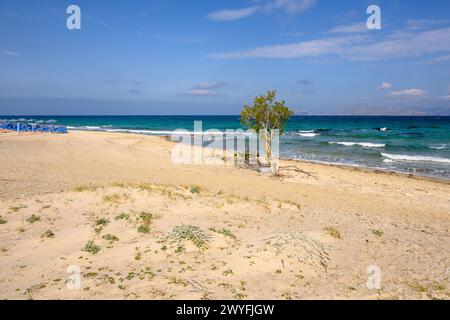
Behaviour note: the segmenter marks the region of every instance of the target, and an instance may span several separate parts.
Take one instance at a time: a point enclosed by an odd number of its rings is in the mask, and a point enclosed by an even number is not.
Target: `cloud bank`
[[[316,4],[316,0],[270,0],[264,2],[260,5],[237,9],[223,9],[209,13],[206,17],[211,20],[216,21],[233,21],[249,17],[259,12],[270,14],[279,12],[287,14],[295,14],[300,13],[312,7]]]
[[[424,56],[430,54],[443,55],[442,61],[446,61],[447,55],[450,54],[450,28],[441,28],[432,30],[412,31],[405,29],[396,31],[380,36],[378,32],[373,31],[361,33],[351,33],[357,29],[354,27],[339,27],[332,30],[333,33],[343,33],[345,34],[328,37],[324,37],[312,40],[294,43],[264,46],[246,50],[230,52],[216,53],[209,56],[218,59],[268,58],[273,59],[284,59],[305,58],[324,57],[333,56],[351,60],[369,61],[370,60],[382,60],[404,58],[415,58]]]

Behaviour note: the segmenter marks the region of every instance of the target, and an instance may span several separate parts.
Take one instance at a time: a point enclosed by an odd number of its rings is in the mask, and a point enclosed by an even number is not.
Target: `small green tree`
[[[241,113],[241,124],[245,127],[255,130],[258,134],[262,132],[265,140],[266,159],[270,165],[272,161],[272,149],[271,144],[273,137],[273,130],[279,130],[280,135],[284,132],[286,123],[294,113],[289,108],[285,106],[285,101],[276,101],[276,90],[268,91],[268,94],[255,97],[252,106],[245,105]]]

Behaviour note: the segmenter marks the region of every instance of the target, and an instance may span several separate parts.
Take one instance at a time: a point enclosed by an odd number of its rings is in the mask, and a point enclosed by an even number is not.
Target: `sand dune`
[[[173,165],[169,156],[173,145],[161,138],[117,133],[72,132],[67,135],[0,135],[0,294],[0,299],[304,299],[449,299],[450,256],[448,251],[450,218],[450,183],[427,179],[301,162],[282,161],[281,177],[274,177],[243,168],[220,166]],[[367,289],[368,276],[367,268],[374,265],[381,269],[381,289]],[[81,272],[80,289],[68,290],[68,266],[77,266]]]

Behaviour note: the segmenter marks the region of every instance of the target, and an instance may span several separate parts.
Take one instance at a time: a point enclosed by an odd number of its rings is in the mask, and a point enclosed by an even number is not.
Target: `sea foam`
[[[446,158],[434,157],[425,156],[411,155],[396,155],[384,153],[380,154],[386,158],[397,161],[414,162],[427,162],[450,163],[450,159]]]
[[[439,145],[429,146],[430,149],[439,150],[444,150],[450,147],[450,145],[445,144],[443,145]]]
[[[366,148],[383,148],[387,146],[384,144],[371,143],[355,142],[329,142],[329,144],[341,145],[350,147],[351,146],[358,146]]]
[[[318,135],[314,130],[299,130],[298,133],[299,136],[304,137],[310,138],[315,137]]]

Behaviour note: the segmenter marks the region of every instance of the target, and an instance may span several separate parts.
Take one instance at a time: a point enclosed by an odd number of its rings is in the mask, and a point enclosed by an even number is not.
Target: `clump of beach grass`
[[[380,230],[372,229],[371,231],[373,235],[375,235],[377,237],[382,237],[384,234],[384,232]]]
[[[148,212],[141,212],[139,215],[139,217],[144,225],[150,225],[154,217],[153,214],[152,214]]]
[[[126,188],[129,186],[125,183],[121,182],[115,182],[111,185],[114,187],[122,188]]]
[[[234,275],[234,273],[232,269],[228,269],[223,272],[222,273],[223,276],[229,276]]]
[[[246,298],[247,296],[247,294],[241,293],[237,293],[232,297],[236,300],[242,300]]]
[[[32,224],[36,222],[40,221],[40,216],[38,215],[33,214],[31,217],[26,220],[28,223]]]
[[[154,217],[154,215],[148,212],[142,212],[139,214],[139,218],[142,224],[138,227],[138,232],[141,233],[146,234],[150,233],[150,226],[152,221]]]
[[[176,197],[186,198],[183,194],[178,188],[168,185],[160,185],[148,183],[142,183],[138,185],[136,187],[142,191],[146,191],[152,193],[158,193],[166,196],[171,200],[175,200],[178,198]]]
[[[217,229],[213,227],[211,228],[209,228],[209,230],[216,233],[221,234],[227,237],[229,237],[233,239],[236,239],[236,236],[228,229],[224,228],[220,229]]]
[[[47,230],[42,236],[42,238],[55,238],[55,235],[53,231],[51,230]]]
[[[81,193],[82,192],[91,192],[96,190],[97,188],[97,186],[93,185],[79,185],[74,188],[74,191],[77,192]]]
[[[189,283],[185,280],[177,277],[175,276],[173,276],[168,279],[169,280],[168,283],[171,284],[180,285],[184,287],[187,287]]]
[[[34,285],[30,287],[25,290],[24,294],[31,296],[34,293],[42,289],[46,288],[47,285],[44,283],[40,283],[36,285]]]
[[[145,234],[149,234],[150,232],[150,227],[147,225],[143,224],[139,226],[137,230],[138,230],[139,233]]]
[[[110,222],[111,221],[105,218],[100,218],[95,221],[95,225],[98,226],[103,226],[101,227],[107,226]]]
[[[94,241],[91,240],[87,242],[85,246],[82,250],[83,251],[88,252],[94,255],[98,253],[101,249],[101,247],[95,244]]]
[[[17,206],[9,207],[9,210],[15,213],[16,213],[22,209],[26,208],[28,207],[24,205],[21,205]]]
[[[102,237],[102,238],[108,241],[110,241],[111,244],[116,241],[119,241],[119,238],[116,236],[111,234],[107,234]]]
[[[20,227],[16,230],[20,233],[25,233],[26,231],[27,230],[23,227]]]
[[[289,200],[287,201],[285,201],[283,202],[287,204],[295,207],[299,210],[301,210],[301,205],[293,201]]]
[[[320,242],[300,232],[282,231],[270,233],[270,236],[260,241],[264,241],[269,248],[273,248],[277,256],[284,254],[291,256],[294,254],[299,262],[311,265],[319,265],[326,268],[329,261],[329,255],[324,245]]]
[[[130,217],[131,216],[127,213],[122,213],[118,215],[115,218],[115,220],[128,220]]]
[[[100,218],[95,221],[95,226],[94,231],[96,234],[100,234],[103,230],[103,228],[107,226],[110,222],[110,220],[105,218]]]
[[[107,195],[103,197],[104,202],[113,203],[117,204],[118,203],[119,203],[122,198],[122,195],[117,193],[112,193],[114,194]]]
[[[324,230],[327,234],[336,239],[340,239],[339,240],[343,239],[341,233],[336,227],[328,226],[329,227],[325,227]]]
[[[7,222],[1,215],[0,218],[0,224],[6,224]]]
[[[197,185],[192,185],[190,188],[190,192],[193,194],[199,194],[201,190],[201,187]]]

